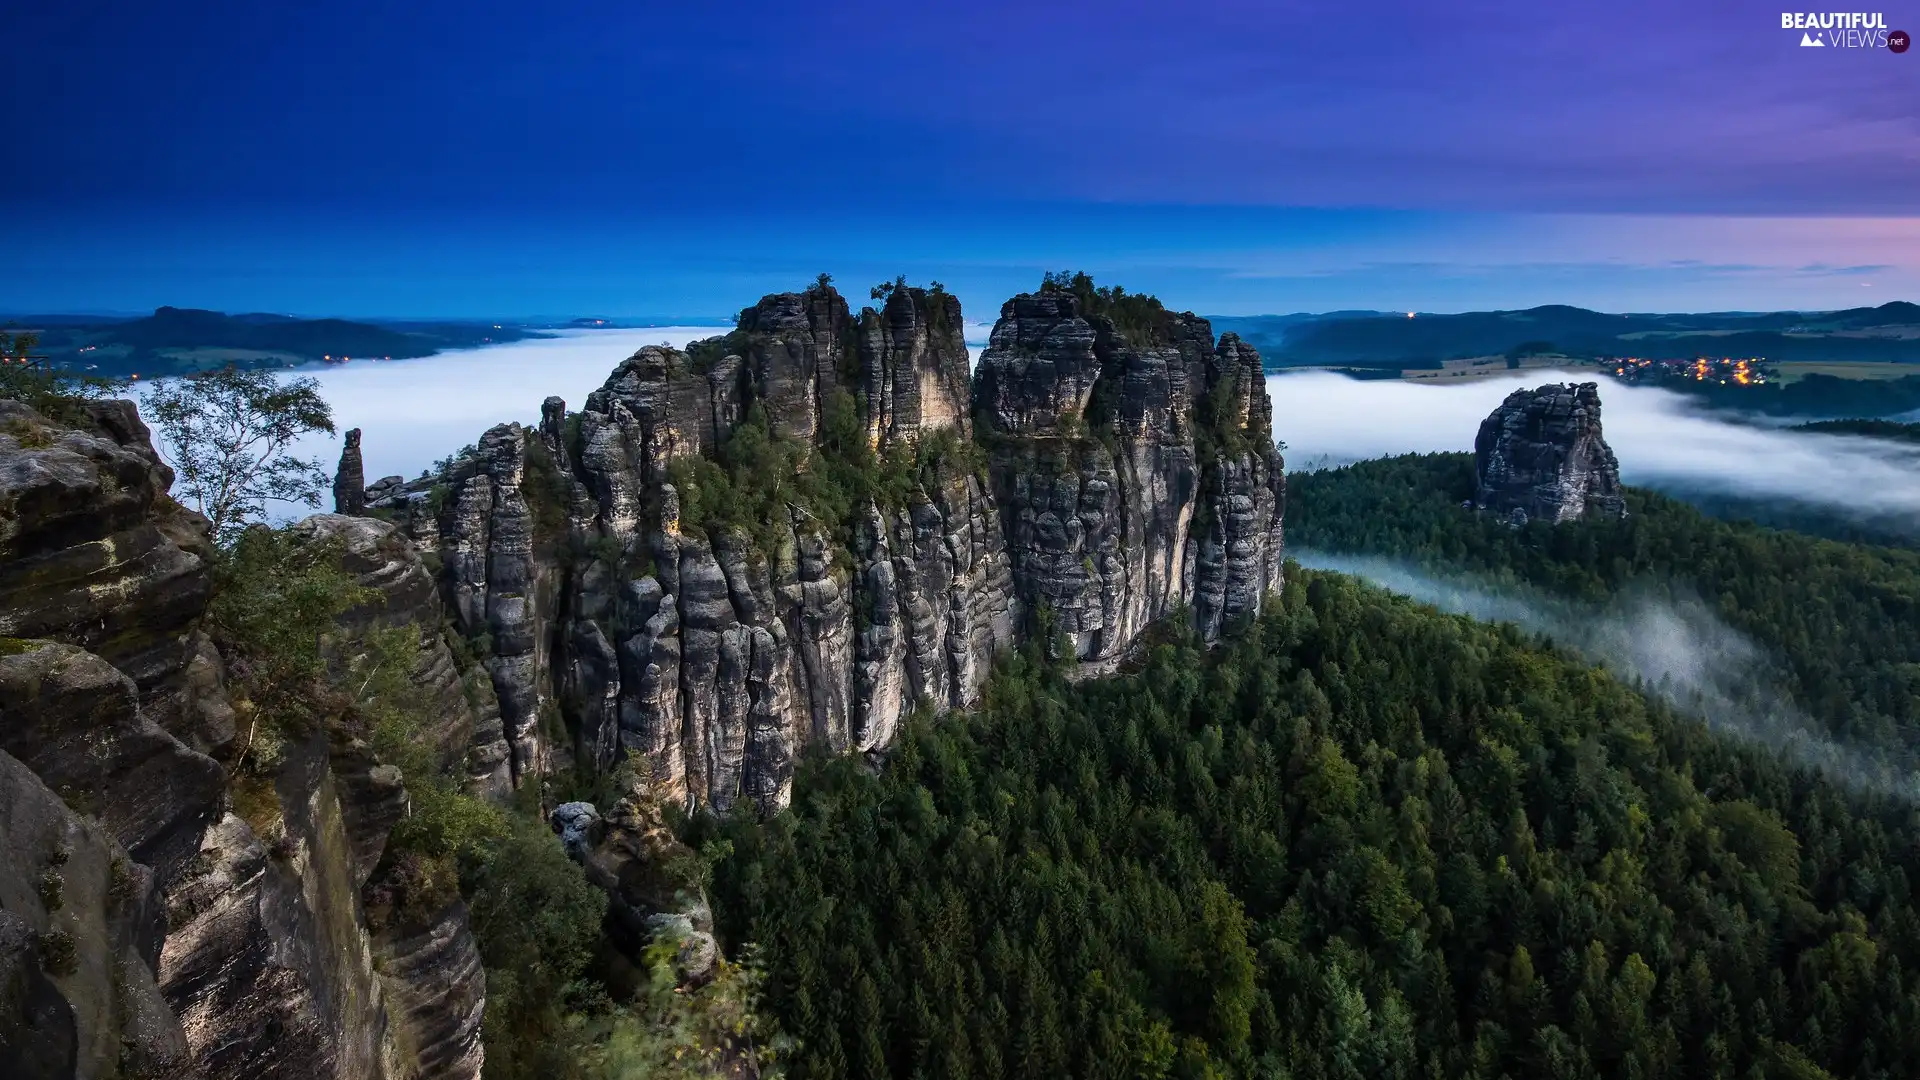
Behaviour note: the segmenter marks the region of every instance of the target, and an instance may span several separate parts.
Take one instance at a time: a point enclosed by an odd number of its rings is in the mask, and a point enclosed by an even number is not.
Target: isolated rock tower
[[[364,473],[361,448],[361,428],[347,430],[344,437],[344,446],[333,486],[335,512],[340,514],[357,515],[364,512],[366,504]]]
[[[1626,515],[1616,457],[1602,436],[1601,407],[1596,382],[1571,385],[1553,384],[1515,391],[1482,422],[1475,443],[1476,509],[1494,512],[1517,525],[1539,518],[1557,524],[1595,514],[1618,519]]]

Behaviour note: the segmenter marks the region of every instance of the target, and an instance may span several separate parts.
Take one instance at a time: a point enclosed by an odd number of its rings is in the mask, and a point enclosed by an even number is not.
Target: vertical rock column
[[[539,730],[541,713],[548,700],[542,669],[545,658],[545,628],[538,591],[545,581],[534,557],[533,518],[522,490],[526,466],[525,431],[516,423],[491,428],[479,441],[477,455],[448,478],[451,491],[439,528],[446,587],[456,627],[470,641],[484,646],[483,663],[499,710],[514,786],[545,768]]]
[[[335,512],[344,515],[357,515],[363,513],[366,507],[365,479],[361,447],[362,429],[354,428],[345,432],[344,445],[333,485]]]
[[[1206,366],[1204,393],[1208,394],[1204,419],[1212,428],[1207,434],[1210,457],[1202,469],[1204,521],[1195,529],[1190,549],[1195,578],[1192,603],[1196,628],[1210,641],[1235,622],[1258,614],[1264,595],[1280,588],[1284,562],[1283,535],[1285,492],[1284,461],[1273,439],[1271,406],[1259,353],[1232,333],[1222,335]]]
[[[1110,671],[1149,623],[1189,603],[1200,633],[1211,640],[1279,583],[1283,480],[1258,353],[1230,334],[1216,345],[1206,320],[1135,300],[1124,311],[1113,296],[1090,297],[1051,285],[1005,303],[973,382],[977,422],[990,426],[992,490],[1006,523],[1008,554],[1019,600],[1047,616],[1046,626],[1065,637],[1084,675]]]
[[[517,424],[492,428],[478,444],[492,482],[493,499],[488,526],[486,622],[492,645],[486,665],[500,703],[516,787],[544,767],[539,727],[545,697],[541,672],[543,635],[536,614],[537,571],[533,557],[532,517],[521,489],[525,466],[524,434]]]

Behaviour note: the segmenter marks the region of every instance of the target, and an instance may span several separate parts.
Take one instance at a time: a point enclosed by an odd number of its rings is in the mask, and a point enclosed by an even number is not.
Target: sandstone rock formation
[[[402,1060],[413,1062],[420,1075],[448,1080],[478,1080],[485,1060],[481,1035],[487,982],[478,947],[469,929],[467,908],[457,897],[426,917],[376,927],[373,942],[384,999],[397,1053]]]
[[[923,430],[952,429],[964,434],[969,432],[970,363],[964,339],[959,299],[943,291],[929,292],[901,284],[887,289],[881,309],[865,309],[860,320],[860,390],[869,436],[876,446],[918,437]]]
[[[358,918],[358,876],[337,781],[328,766],[324,735],[291,748],[286,767],[246,800],[250,821],[231,812],[206,833],[201,851],[168,893],[168,932],[158,965],[162,991],[183,1025],[196,1061],[208,1077],[371,1077],[383,1075],[392,1052],[367,933]]]
[[[568,803],[552,819],[572,855],[612,897],[611,932],[632,956],[665,933],[681,943],[682,976],[697,983],[717,958],[710,915],[662,809],[784,805],[802,751],[884,752],[909,717],[975,703],[997,653],[1037,639],[1084,674],[1112,670],[1151,622],[1184,610],[1208,640],[1252,613],[1280,582],[1284,480],[1258,354],[1194,316],[1074,278],[1010,299],[971,378],[958,301],[938,287],[882,286],[858,315],[825,279],[745,308],[732,331],[682,350],[648,346],[620,364],[576,413],[549,397],[536,426],[498,425],[432,476],[365,483],[358,429],[350,432],[335,483],[336,508],[296,527],[367,591],[322,653],[331,668],[314,723],[274,733],[272,754],[258,753],[247,652],[206,632],[215,556],[205,521],[166,497],[171,479],[130,402],[83,403],[61,421],[0,400],[0,1053],[49,1078],[144,1070],[145,1076],[475,1079],[481,1070],[485,977],[461,900],[390,835],[413,805],[398,759],[496,799],[558,768],[621,776],[625,795],[606,811]],[[342,676],[404,647],[394,673],[415,744],[399,753]],[[1521,409],[1520,435],[1549,444],[1548,426]],[[1618,491],[1588,476],[1583,506]]]
[[[1597,383],[1549,384],[1533,390],[1516,390],[1482,422],[1474,445],[1478,487],[1474,505],[1518,525],[1536,519],[1558,524],[1591,514],[1616,518],[1626,516],[1617,460],[1603,437]]]
[[[344,432],[343,449],[333,486],[336,513],[348,515],[358,514],[365,510],[367,495],[361,449],[362,429],[354,428]]]
[[[342,616],[342,624],[356,638],[375,627],[406,627],[418,635],[418,662],[410,677],[420,694],[422,736],[432,745],[440,768],[462,763],[478,792],[502,799],[510,789],[506,735],[486,672],[476,663],[463,670],[442,632],[446,618],[437,582],[410,541],[394,524],[372,518],[317,514],[294,525],[295,532],[314,541],[337,545],[342,567],[379,598]]]
[[[156,985],[152,965],[164,927],[156,881],[150,869],[132,860],[106,830],[77,814],[27,766],[0,751],[0,1062],[9,1078],[109,1076],[186,1077],[197,1075],[182,1030]]]
[[[992,474],[1020,601],[1046,615],[1090,672],[1110,670],[1146,625],[1185,604],[1205,636],[1215,637],[1233,620],[1256,613],[1261,597],[1280,583],[1284,486],[1283,463],[1273,442],[1270,409],[1258,354],[1231,333],[1215,343],[1207,321],[1132,297],[1126,330],[1102,306],[1125,310],[1126,301],[1053,285],[1006,302],[975,377],[974,408],[993,453]]]
[[[439,911],[425,936],[372,935],[362,919],[360,897],[407,802],[401,775],[338,722],[290,733],[272,768],[230,773],[239,742],[225,661],[202,626],[213,586],[207,524],[165,496],[172,474],[156,457],[131,402],[77,403],[61,421],[0,400],[0,1058],[9,1077],[155,1076],[172,1077],[477,1078],[484,988],[461,906]],[[343,564],[380,598],[347,618],[347,630],[399,625],[420,636],[412,680],[431,704],[427,731],[444,760],[464,760],[486,711],[469,705],[440,634],[440,596],[417,551],[383,522],[325,517],[307,525],[307,537],[338,543]]]
[[[101,821],[115,841],[137,861],[154,869],[165,884],[199,850],[202,834],[217,816],[225,789],[225,772],[210,758],[187,748],[142,713],[133,681],[98,655],[62,643],[11,639],[0,653],[0,749],[18,759],[70,806]]]
[[[444,473],[382,490],[367,511],[390,517],[445,566],[440,580],[456,625],[483,650],[509,734],[516,781],[549,764],[606,773],[631,755],[660,799],[723,810],[744,797],[769,808],[786,803],[795,759],[810,742],[843,752],[882,750],[916,706],[948,711],[974,702],[996,652],[1016,645],[1041,622],[1065,635],[1085,674],[1112,669],[1147,624],[1185,606],[1209,639],[1251,613],[1279,582],[1284,481],[1258,354],[1231,334],[1216,342],[1205,319],[1166,312],[1154,301],[1050,286],[1008,302],[971,383],[958,300],[941,290],[891,284],[859,315],[824,281],[803,292],[769,296],[741,313],[734,331],[680,350],[650,345],[620,364],[577,413],[549,397],[537,428],[501,425]],[[734,471],[725,499],[776,482],[740,465],[741,442],[811,450],[773,461],[795,474],[878,473],[850,506],[809,503],[802,481],[752,521],[715,515],[712,473]]]
[[[58,424],[15,401],[0,400],[0,599],[0,637],[54,639],[94,652],[133,679],[148,717],[202,751],[231,736],[231,717],[208,684],[216,682],[198,624],[211,593],[211,543],[205,521],[165,495],[174,475],[152,449],[150,436],[131,401],[88,402],[81,423]]]

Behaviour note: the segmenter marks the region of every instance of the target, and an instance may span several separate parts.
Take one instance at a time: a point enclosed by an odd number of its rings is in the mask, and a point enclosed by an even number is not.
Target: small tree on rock
[[[165,455],[176,471],[176,492],[210,520],[217,543],[230,544],[247,526],[263,520],[270,499],[319,507],[321,490],[330,482],[319,459],[300,459],[289,450],[299,436],[318,431],[335,432],[330,406],[320,394],[318,381],[308,376],[282,381],[271,372],[230,367],[170,380],[157,386],[145,399],[145,410],[161,432]]]

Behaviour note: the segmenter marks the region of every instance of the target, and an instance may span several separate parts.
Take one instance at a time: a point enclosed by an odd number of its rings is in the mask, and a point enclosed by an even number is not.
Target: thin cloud
[[[1817,263],[1800,266],[1796,272],[1807,275],[1840,276],[1855,276],[1884,272],[1896,269],[1892,264],[1871,264],[1847,266],[1833,266]]]
[[[1793,762],[1860,789],[1920,800],[1920,778],[1835,737],[1793,701],[1777,680],[1778,664],[1752,641],[1725,624],[1701,602],[1681,590],[1677,597],[1663,596],[1650,587],[1630,591],[1606,605],[1583,604],[1510,583],[1495,583],[1460,573],[1436,573],[1397,559],[1290,549],[1289,556],[1304,566],[1356,576],[1441,610],[1486,621],[1512,623],[1598,663],[1714,729],[1773,750]]]

